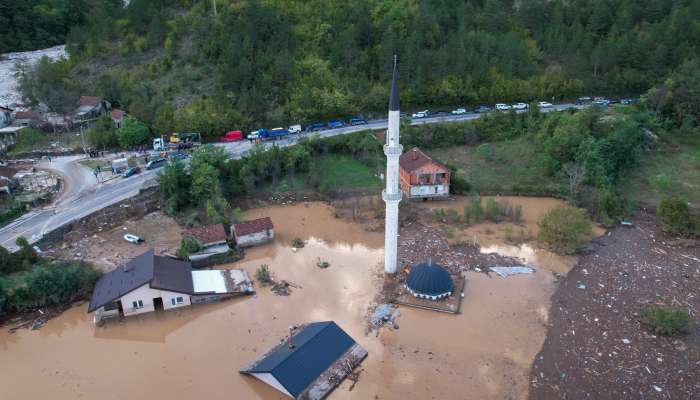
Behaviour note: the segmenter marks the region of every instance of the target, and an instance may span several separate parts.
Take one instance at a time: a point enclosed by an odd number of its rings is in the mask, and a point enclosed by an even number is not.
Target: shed
[[[247,247],[268,242],[274,239],[274,225],[269,217],[261,218],[233,224],[231,228],[232,233],[236,242],[239,247]]]
[[[192,236],[202,243],[203,247],[207,248],[207,247],[220,245],[226,243],[227,237],[222,224],[214,224],[200,227],[192,227],[187,229],[186,234]]]
[[[437,264],[431,262],[429,263],[421,263],[413,266],[406,280],[405,285],[411,294],[416,297],[434,300],[442,299],[451,295],[454,289],[453,281],[448,271],[443,267]]]
[[[367,353],[360,345],[333,321],[327,321],[308,324],[299,328],[299,332],[291,336],[291,344],[289,336],[249,367],[241,370],[241,373],[248,374],[270,385],[289,396],[296,399],[322,399],[338,384],[343,380],[349,371],[346,367],[348,362],[352,369],[366,357]]]

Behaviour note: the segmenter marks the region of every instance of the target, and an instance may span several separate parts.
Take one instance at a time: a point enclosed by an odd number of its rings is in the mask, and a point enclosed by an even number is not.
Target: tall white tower
[[[387,158],[386,187],[382,194],[383,199],[386,205],[385,220],[385,272],[392,274],[396,272],[397,268],[398,213],[399,213],[398,207],[402,197],[402,193],[399,189],[399,159],[403,151],[403,147],[399,142],[400,119],[397,68],[397,59],[395,54],[393,68],[388,120],[388,129],[386,137],[386,143],[384,146],[384,152]]]

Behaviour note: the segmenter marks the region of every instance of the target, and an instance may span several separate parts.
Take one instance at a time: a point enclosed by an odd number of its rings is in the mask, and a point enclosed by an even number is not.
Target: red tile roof
[[[187,234],[188,234],[194,237],[204,244],[226,241],[226,234],[223,225],[219,224],[200,227],[195,227],[187,229]]]
[[[116,109],[112,109],[111,114],[113,119],[117,119],[118,120],[122,118],[126,113],[125,111],[118,109],[114,108]]]
[[[79,102],[80,106],[93,106],[101,102],[103,98],[92,96],[81,96]]]
[[[448,169],[442,164],[434,160],[430,157],[417,148],[414,148],[409,151],[401,155],[399,161],[401,168],[410,173],[418,169],[427,164],[431,163],[435,164],[439,166],[447,171]]]
[[[233,224],[233,229],[236,236],[241,236],[261,232],[270,229],[274,228],[271,220],[268,216],[263,218],[258,219],[237,223]]]
[[[36,112],[32,110],[27,110],[29,111],[17,111],[15,114],[15,119],[33,119],[38,117],[38,115]]]

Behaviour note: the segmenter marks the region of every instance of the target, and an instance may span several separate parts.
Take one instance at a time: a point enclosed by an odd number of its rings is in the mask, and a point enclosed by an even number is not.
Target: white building
[[[385,272],[391,274],[395,273],[397,268],[398,228],[399,204],[402,197],[402,193],[399,188],[399,160],[403,150],[399,140],[400,118],[397,67],[396,55],[395,57],[392,76],[391,95],[389,104],[388,127],[384,148],[384,152],[387,158],[386,187],[382,193],[382,197],[386,205],[385,218]]]
[[[231,231],[238,246],[241,247],[247,247],[265,243],[274,240],[274,227],[270,218],[268,217],[238,223],[234,223],[231,227]]]
[[[118,315],[129,316],[157,310],[167,310],[187,306],[194,303],[201,303],[254,292],[252,282],[243,270],[217,270],[193,271],[190,263],[167,257],[156,256],[152,249],[133,259],[126,264],[102,276],[96,284],[87,312],[95,312],[95,321]]]

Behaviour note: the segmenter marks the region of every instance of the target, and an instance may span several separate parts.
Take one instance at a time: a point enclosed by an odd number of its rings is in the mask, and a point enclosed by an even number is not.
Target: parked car
[[[524,110],[528,109],[528,107],[527,103],[521,102],[517,102],[519,103],[514,103],[512,106],[513,109],[518,110]]]
[[[144,241],[144,239],[136,235],[132,234],[125,234],[124,237],[125,240],[131,243],[135,244],[139,244]]]
[[[545,101],[542,101],[538,102],[538,107],[542,109],[549,108],[553,107],[552,103]]]
[[[367,124],[367,122],[364,118],[358,117],[354,117],[349,120],[350,125],[354,126],[357,125],[362,125]]]
[[[587,105],[591,103],[592,101],[591,97],[585,96],[583,97],[579,97],[576,102],[577,105]]]
[[[637,100],[632,98],[625,98],[627,99],[622,99],[620,100],[620,104],[625,105],[631,105],[637,103]]]
[[[425,118],[429,116],[429,114],[430,114],[428,110],[423,110],[425,111],[420,111],[412,114],[412,118]]]
[[[122,174],[123,179],[124,178],[128,178],[129,177],[137,174],[141,172],[140,171],[139,167],[129,167],[131,168],[127,168]]]
[[[259,132],[257,131],[252,131],[247,137],[248,140],[255,140],[259,139]]]
[[[595,97],[593,103],[595,105],[601,107],[607,107],[610,103],[610,101],[603,97]]]
[[[454,110],[453,109],[451,113],[454,115],[459,115],[466,114],[467,112],[465,108],[458,108]]]
[[[301,125],[297,124],[289,127],[288,130],[290,134],[296,134],[301,132],[302,130],[302,129]]]
[[[501,111],[506,111],[511,109],[511,106],[508,105],[504,103],[498,103],[496,104],[495,105],[495,109]]]
[[[159,168],[165,165],[167,159],[162,157],[158,157],[148,162],[146,169],[151,170]]]
[[[335,128],[343,127],[344,125],[344,123],[340,120],[330,120],[329,122],[328,120],[327,126],[332,129]]]
[[[175,153],[170,156],[171,159],[183,160],[189,157],[190,156],[186,153],[178,152],[179,153]]]
[[[474,111],[476,113],[486,113],[491,111],[492,109],[491,107],[483,105],[479,105],[481,106],[476,107]]]
[[[321,130],[322,130],[326,127],[325,126],[323,123],[317,122],[318,123],[313,123],[307,126],[305,130],[305,131],[310,132]]]
[[[240,141],[244,139],[244,136],[242,131],[238,130],[234,131],[230,131],[225,134],[221,139],[222,142],[231,142]]]

